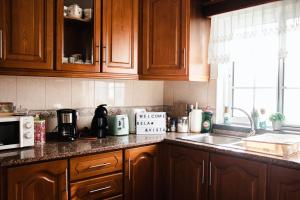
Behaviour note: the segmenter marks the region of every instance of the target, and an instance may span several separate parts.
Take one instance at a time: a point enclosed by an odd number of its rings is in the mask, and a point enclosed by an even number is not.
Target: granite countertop
[[[84,155],[122,149],[163,142],[170,144],[175,144],[188,147],[211,152],[214,153],[223,153],[241,158],[250,159],[273,164],[296,168],[300,169],[300,153],[292,155],[288,157],[280,157],[264,154],[241,150],[223,146],[214,145],[192,142],[179,139],[176,137],[189,135],[191,134],[169,133],[164,135],[140,135],[118,136],[111,136],[103,139],[89,140],[77,140],[73,142],[48,142],[42,145],[37,145],[28,148],[0,151],[0,166],[7,167],[25,164],[28,164],[41,161],[47,161],[59,159],[64,159],[76,156]]]

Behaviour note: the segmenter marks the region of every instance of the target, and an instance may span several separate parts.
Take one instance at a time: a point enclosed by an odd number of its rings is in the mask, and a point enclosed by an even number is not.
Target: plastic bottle
[[[230,120],[231,117],[229,111],[229,109],[226,105],[224,108],[224,124],[229,125],[231,124],[231,118]]]
[[[209,133],[211,131],[212,127],[212,115],[213,115],[212,111],[206,110],[208,111],[203,112],[202,117],[202,122],[201,133]]]
[[[200,109],[198,109],[198,104],[196,101],[195,109],[194,109],[189,113],[190,127],[190,131],[194,133],[200,133],[201,131],[202,115],[202,110]]]
[[[267,121],[266,110],[262,108],[261,110],[260,108],[260,115],[261,113],[259,120],[259,127],[260,129],[264,129],[265,130],[267,126]]]

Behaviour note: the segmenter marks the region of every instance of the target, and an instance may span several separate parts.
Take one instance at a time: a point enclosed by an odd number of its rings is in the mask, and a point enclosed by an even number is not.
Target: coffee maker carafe
[[[101,104],[103,105],[100,105],[96,108],[94,117],[93,118],[91,126],[91,135],[94,136],[99,137],[97,138],[102,138],[106,137],[108,130],[108,122],[107,118],[108,116],[108,112],[106,108],[105,109],[106,104]]]
[[[72,109],[59,109],[61,110],[57,110],[58,127],[58,131],[59,137],[60,139],[68,141],[72,141],[76,139],[77,135],[77,111]]]

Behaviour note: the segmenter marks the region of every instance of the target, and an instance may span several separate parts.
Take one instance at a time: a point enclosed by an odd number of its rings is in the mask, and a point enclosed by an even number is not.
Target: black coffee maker
[[[58,128],[58,137],[60,140],[71,141],[75,140],[77,136],[77,111],[72,109],[59,109],[61,110],[57,110]]]
[[[100,105],[96,108],[94,117],[93,118],[91,126],[91,135],[94,136],[99,137],[97,138],[102,138],[106,137],[108,130],[108,119],[107,121],[108,112],[106,108],[105,109],[106,104],[101,104],[103,105]]]

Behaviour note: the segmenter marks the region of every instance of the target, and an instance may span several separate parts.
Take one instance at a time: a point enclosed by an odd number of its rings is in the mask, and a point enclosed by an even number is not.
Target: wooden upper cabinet
[[[160,170],[161,169],[160,162],[161,164],[160,157],[160,145],[151,145],[137,148],[129,149],[125,151],[125,157],[126,161],[125,166],[125,199],[132,200],[141,200],[139,199],[148,200],[156,200],[160,199]]]
[[[139,7],[138,0],[103,0],[103,7],[102,40],[102,56],[103,72],[137,74],[138,63],[138,21]]]
[[[168,187],[167,190],[168,195],[167,199],[174,200],[180,200],[184,199],[195,200],[207,200],[208,175],[208,153],[188,148],[174,146],[170,146],[168,155],[168,159],[167,167],[168,171],[167,182]]]
[[[142,20],[143,28],[142,32],[143,44],[143,75],[145,74],[160,75],[161,73],[173,75],[183,75],[187,74],[186,61],[187,46],[186,41],[186,26],[185,22],[187,17],[185,7],[186,0],[145,0],[143,3],[143,13]]]
[[[300,198],[300,170],[291,169],[282,167],[275,166],[271,166],[270,170],[269,183],[270,184],[269,189],[269,200],[299,200]]]
[[[56,62],[56,69],[59,70],[71,71],[76,72],[100,72],[100,39],[101,17],[101,0],[57,0],[57,8],[56,39],[57,43]],[[64,14],[64,6],[68,7],[75,4],[79,6],[82,10],[82,15],[81,17],[70,14]],[[91,17],[85,17],[85,9],[92,9],[92,13]]]
[[[230,156],[226,156],[215,154],[211,154],[210,158],[211,164],[211,179],[209,184],[210,192],[210,200],[265,200],[266,198],[267,168],[266,164],[258,162],[235,158]]]
[[[140,50],[142,58],[140,62],[142,79],[185,80],[203,81],[208,80],[209,74],[207,60],[208,42],[209,36],[210,20],[202,16],[201,11],[201,2],[198,0],[144,0],[142,3],[142,12],[141,17],[142,29],[140,32],[142,43]]]
[[[54,6],[54,0],[0,0],[0,67],[9,68],[53,69],[53,21],[54,16],[53,12]]]
[[[7,183],[8,190],[7,199],[12,200],[38,199],[59,200],[66,200],[68,196],[67,185],[68,184],[67,177],[67,161],[64,160],[60,161],[56,161],[43,163],[11,168],[9,168],[7,172],[7,176],[8,184]]]

